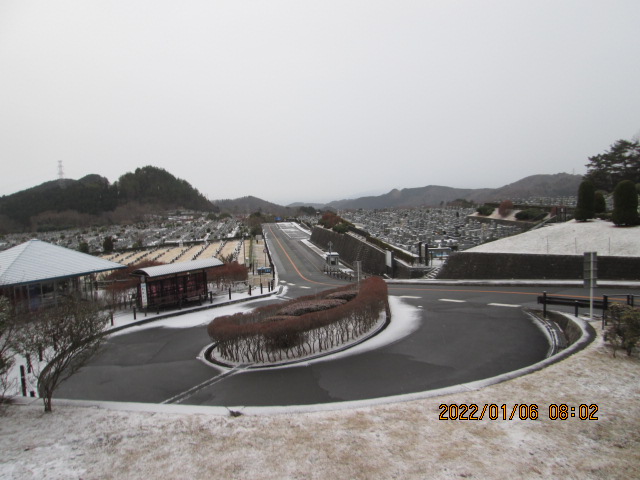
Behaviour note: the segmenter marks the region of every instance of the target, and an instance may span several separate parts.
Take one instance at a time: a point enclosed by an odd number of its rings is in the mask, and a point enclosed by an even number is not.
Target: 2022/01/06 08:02
[[[540,408],[538,404],[515,404],[511,406],[504,404],[486,404],[482,405],[474,404],[440,404],[439,420],[482,420],[486,418],[490,420],[535,420],[539,419]],[[548,406],[547,411],[549,420],[566,420],[574,418],[581,420],[598,420],[597,413],[599,409],[598,404],[581,404],[577,406],[553,403]]]

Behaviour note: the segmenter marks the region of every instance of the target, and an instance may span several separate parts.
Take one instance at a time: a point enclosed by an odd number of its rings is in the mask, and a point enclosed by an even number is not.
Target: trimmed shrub
[[[546,212],[544,210],[537,208],[531,208],[524,210],[520,211],[515,214],[515,219],[523,221],[537,221],[542,219],[546,216]]]
[[[584,180],[579,186],[576,209],[575,210],[574,216],[577,221],[586,221],[595,217],[595,189],[593,183],[588,180]]]
[[[331,309],[343,304],[347,302],[347,300],[335,299],[325,299],[323,300],[308,301],[302,302],[297,302],[282,309],[278,313],[278,315],[291,316],[298,316],[313,312]]]
[[[386,283],[380,278],[372,277],[362,282],[356,296],[349,301],[335,298],[327,299],[328,295],[352,294],[354,289],[351,285],[327,291],[320,294],[301,298],[287,303],[262,307],[247,313],[216,318],[208,325],[207,330],[210,337],[216,344],[218,350],[224,358],[237,362],[274,362],[320,352],[344,343],[363,334],[375,326],[381,313],[390,314],[388,303]],[[293,312],[299,316],[282,314]],[[333,308],[317,308],[333,305]]]
[[[630,226],[638,224],[638,194],[636,190],[635,185],[631,180],[624,180],[617,185],[613,193],[614,206],[612,214],[612,219],[615,225],[620,226]]]
[[[488,216],[492,214],[495,209],[494,207],[485,204],[477,208],[476,210],[478,214],[484,216]]]

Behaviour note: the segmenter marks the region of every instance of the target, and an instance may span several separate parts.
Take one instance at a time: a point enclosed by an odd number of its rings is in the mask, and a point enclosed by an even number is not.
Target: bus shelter
[[[204,300],[208,294],[207,270],[224,265],[217,258],[204,259],[143,268],[133,271],[131,275],[138,276],[140,281],[137,287],[137,303],[139,308],[146,309],[157,309],[176,306],[180,307],[185,303]]]

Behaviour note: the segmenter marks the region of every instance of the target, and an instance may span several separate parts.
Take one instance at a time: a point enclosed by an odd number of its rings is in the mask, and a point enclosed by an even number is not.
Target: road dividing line
[[[458,303],[464,303],[468,302],[466,300],[452,299],[439,299],[439,301],[447,302]]]
[[[230,376],[240,373],[248,368],[251,364],[243,364],[235,367],[228,371],[207,380],[171,398],[160,403],[163,404],[179,404],[188,398],[192,396],[204,388],[211,386],[221,381]]]
[[[520,308],[521,306],[522,305],[511,304],[493,303],[489,303],[488,306],[496,306],[503,307],[516,308]]]

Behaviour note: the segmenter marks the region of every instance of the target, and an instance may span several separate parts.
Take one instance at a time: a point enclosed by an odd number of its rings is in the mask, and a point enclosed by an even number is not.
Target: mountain
[[[186,181],[175,177],[163,169],[151,166],[138,168],[132,173],[126,173],[113,185],[117,190],[120,203],[134,202],[159,206],[166,209],[171,209],[180,207],[193,210],[206,211],[212,210],[212,205],[198,190],[194,188]]]
[[[337,209],[376,209],[398,207],[439,206],[460,199],[472,201],[479,203],[509,199],[518,199],[534,197],[564,197],[577,195],[578,186],[584,178],[580,175],[573,175],[564,173],[549,175],[533,175],[499,188],[464,189],[432,185],[418,188],[395,189],[383,195],[357,198],[331,202],[325,206]]]
[[[291,211],[286,207],[272,203],[253,196],[246,196],[234,199],[224,199],[212,201],[213,205],[219,208],[221,212],[236,214],[248,214],[256,212],[266,213],[276,215],[286,215],[286,212]]]
[[[166,209],[183,208],[197,210],[211,211],[215,209],[208,200],[188,183],[159,168],[147,166],[125,174],[111,186],[107,178],[94,174],[86,176],[78,180],[66,179],[46,182],[40,185],[6,196],[0,197],[0,231],[18,231],[33,228],[59,228],[109,222],[114,220],[101,218],[115,211],[121,210],[118,220],[125,219],[127,211],[139,213],[145,209]]]

